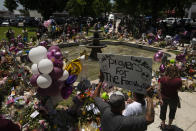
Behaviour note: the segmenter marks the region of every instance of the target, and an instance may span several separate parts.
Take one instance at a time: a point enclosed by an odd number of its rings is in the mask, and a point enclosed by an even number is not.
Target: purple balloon
[[[163,52],[159,51],[156,53],[161,57],[163,57]]]
[[[53,56],[54,56],[57,51],[56,49],[53,49],[49,52],[51,52]]]
[[[20,48],[24,48],[24,47],[23,43],[18,43],[18,47]]]
[[[54,55],[56,59],[60,59],[62,56],[61,51],[60,53],[59,51],[54,54]]]
[[[39,74],[35,74],[31,76],[33,77],[30,78],[30,81],[31,85],[35,87],[36,85],[37,87],[37,81],[36,83],[38,76],[39,78]]]
[[[41,43],[40,41],[40,45],[46,47],[47,46],[47,42],[46,41],[42,41]]]
[[[164,73],[166,68],[164,64],[161,64],[159,69],[161,73]]]
[[[52,46],[47,50],[50,51],[54,49],[57,51],[60,51],[60,48],[57,46]]]
[[[72,93],[73,90],[71,86],[66,86],[62,88],[61,91],[61,95],[63,99],[67,99]]]
[[[47,52],[47,55],[48,59],[52,58],[53,56],[51,52]]]
[[[162,57],[159,57],[161,56],[157,53],[155,53],[154,57],[154,61],[159,62],[161,61]]]
[[[70,85],[74,83],[77,79],[77,75],[70,75],[65,82],[66,85]]]
[[[37,93],[38,91],[38,95],[39,94],[42,96],[55,96],[59,95],[60,92],[64,85],[63,82],[59,81],[53,81],[52,85],[49,87],[45,89],[41,88],[38,88]]]
[[[50,73],[51,78],[55,80],[57,80],[63,75],[63,71],[62,68],[54,67],[53,71]]]
[[[55,61],[57,61],[57,60],[52,53],[53,52],[47,52],[47,56],[49,60],[50,59],[53,63],[54,65]]]
[[[63,66],[63,62],[64,61],[60,60],[55,59],[53,63],[55,67],[57,67],[62,68]]]

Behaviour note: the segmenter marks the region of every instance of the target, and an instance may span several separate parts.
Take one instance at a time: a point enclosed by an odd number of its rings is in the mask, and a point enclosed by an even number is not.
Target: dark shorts
[[[179,99],[177,98],[173,99],[163,99],[163,105],[161,107],[160,114],[160,118],[161,120],[165,120],[166,118],[167,107],[169,104],[169,111],[170,109],[169,114],[169,119],[174,119],[175,118],[175,114],[179,103]]]

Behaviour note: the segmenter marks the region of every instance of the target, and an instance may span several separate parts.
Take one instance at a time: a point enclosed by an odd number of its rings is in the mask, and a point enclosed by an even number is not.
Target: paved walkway
[[[177,126],[175,130],[173,131],[196,131],[196,101],[195,103],[196,97],[196,92],[192,93],[188,92],[180,92],[179,95],[181,99],[181,108],[178,108],[176,113],[176,117],[173,123],[173,125],[175,125]],[[155,119],[154,123],[149,126],[148,129],[150,131],[160,131],[159,126],[161,122],[160,118],[159,120],[160,109],[158,106],[155,110]],[[168,122],[168,111],[167,113],[167,117],[166,121]]]

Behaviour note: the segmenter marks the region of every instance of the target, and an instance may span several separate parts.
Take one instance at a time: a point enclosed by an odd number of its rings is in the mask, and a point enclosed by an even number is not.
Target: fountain
[[[97,29],[96,27],[95,30],[91,30],[92,33],[93,31],[93,35],[94,33],[92,40],[93,38],[93,40],[92,44],[90,44],[85,47],[90,48],[91,48],[91,52],[89,57],[94,60],[98,60],[97,55],[97,53],[102,53],[102,52],[101,48],[105,48],[107,46],[103,44],[100,44],[100,40],[103,39],[99,37],[99,33],[103,31]]]
[[[131,46],[122,45],[120,42],[118,46],[115,42],[115,44],[109,44],[112,42],[105,42],[107,46],[106,48],[102,48],[102,53],[116,54],[121,55],[128,55],[144,57],[148,57],[153,59],[156,52],[146,50],[138,48],[130,47]],[[99,73],[100,69],[100,65],[99,65],[98,61],[93,60],[89,59],[87,60],[86,60],[84,64],[85,64],[85,68],[87,69],[85,73],[87,74],[89,80],[94,80],[98,78]],[[86,46],[80,46],[79,48],[73,47],[67,47],[62,49],[62,52],[65,52],[63,51],[69,52],[67,58],[70,60],[74,59],[78,57],[82,51],[86,50],[87,54],[90,54],[91,52],[91,48],[86,48]],[[153,62],[153,71],[159,70],[160,64],[161,63],[155,62]]]

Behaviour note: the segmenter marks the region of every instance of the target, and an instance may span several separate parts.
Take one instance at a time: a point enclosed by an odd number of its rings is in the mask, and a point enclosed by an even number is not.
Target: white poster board
[[[146,89],[151,86],[152,72],[152,58],[148,58],[131,56],[107,54],[99,53],[98,56],[100,66],[101,70],[103,73],[104,77],[104,81],[111,85],[115,85],[115,86],[130,90],[130,91],[139,93],[146,94]]]

